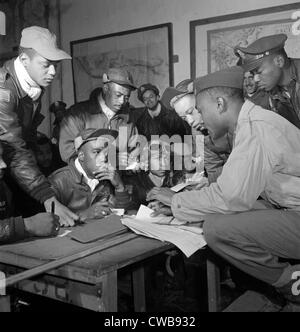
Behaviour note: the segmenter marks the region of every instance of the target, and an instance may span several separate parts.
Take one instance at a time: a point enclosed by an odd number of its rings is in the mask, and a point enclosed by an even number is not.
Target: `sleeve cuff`
[[[17,240],[20,240],[25,238],[28,237],[27,233],[25,229],[24,219],[21,217],[18,217],[14,218],[14,226],[15,236]]]

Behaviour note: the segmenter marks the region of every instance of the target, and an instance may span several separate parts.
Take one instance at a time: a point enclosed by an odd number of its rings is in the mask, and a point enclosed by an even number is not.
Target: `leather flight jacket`
[[[2,143],[4,151],[3,156],[13,178],[20,186],[24,190],[30,194],[34,198],[42,203],[48,199],[54,196],[54,192],[51,188],[49,183],[45,177],[40,171],[36,163],[34,155],[28,148],[29,144],[34,143],[36,136],[37,128],[44,118],[40,113],[41,109],[41,97],[34,103],[22,89],[18,81],[14,67],[14,58],[4,64],[0,71],[0,142]]]

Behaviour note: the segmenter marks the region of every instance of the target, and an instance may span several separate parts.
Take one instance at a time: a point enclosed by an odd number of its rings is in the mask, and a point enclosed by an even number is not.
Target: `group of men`
[[[49,30],[38,27],[30,27],[23,30],[18,57],[6,63],[0,70],[0,160],[1,175],[6,167],[15,182],[35,199],[44,204],[47,212],[29,218],[11,217],[9,192],[1,179],[1,202],[0,243],[10,242],[32,236],[47,236],[56,235],[60,226],[74,226],[77,221],[83,221],[111,213],[111,206],[128,209],[132,205],[133,199],[117,166],[113,167],[109,160],[110,147],[116,146],[119,165],[124,165],[125,172],[131,158],[135,161],[139,150],[139,133],[150,143],[153,135],[204,136],[205,155],[204,164],[210,185],[203,188],[176,194],[164,186],[165,181],[158,180],[160,173],[153,172],[149,178],[154,188],[146,195],[151,207],[159,214],[173,215],[181,221],[192,222],[204,219],[204,235],[209,246],[219,255],[244,272],[275,287],[283,294],[292,310],[300,310],[300,295],[294,291],[295,273],[300,271],[300,265],[293,265],[280,259],[300,259],[300,121],[300,60],[289,58],[284,50],[287,37],[282,35],[264,37],[245,48],[237,46],[236,52],[240,58],[238,65],[197,79],[185,81],[175,88],[168,87],[160,99],[160,91],[151,84],[145,84],[138,89],[138,98],[146,107],[137,111],[131,107],[129,101],[131,92],[136,89],[131,75],[126,69],[110,68],[103,76],[103,87],[92,94],[90,100],[73,105],[61,122],[59,128],[59,146],[61,157],[69,165],[46,178],[41,172],[29,147],[36,138],[37,128],[41,120],[41,98],[44,90],[54,79],[57,65],[60,61],[70,59],[69,55],[57,47],[56,38]],[[255,82],[255,89],[245,92],[245,77]],[[195,164],[199,158],[198,151],[193,151]],[[54,201],[56,215],[49,213]]]

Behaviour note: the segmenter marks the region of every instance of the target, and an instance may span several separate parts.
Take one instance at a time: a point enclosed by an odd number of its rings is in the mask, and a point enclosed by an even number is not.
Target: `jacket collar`
[[[19,98],[25,98],[27,95],[27,93],[23,90],[17,77],[17,75],[15,71],[14,62],[16,59],[17,58],[13,58],[4,63],[4,67],[12,79],[17,90],[17,91]],[[42,96],[44,92],[44,88],[42,88],[42,92],[40,98],[39,96],[39,101]]]
[[[89,106],[87,111],[91,114],[100,114],[98,113],[104,114],[99,102],[99,97],[101,93],[103,97],[103,90],[101,89],[99,89],[99,93],[96,95],[92,96],[89,100]],[[129,121],[129,113],[130,111],[128,106],[124,106],[112,119],[120,119],[128,123]]]
[[[75,161],[71,161],[69,165],[69,169],[71,173],[72,177],[74,180],[74,182],[80,185],[85,185],[84,177],[77,169],[75,165]]]

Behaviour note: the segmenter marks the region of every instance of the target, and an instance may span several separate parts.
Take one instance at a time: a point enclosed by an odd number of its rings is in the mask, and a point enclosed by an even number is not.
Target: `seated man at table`
[[[146,147],[142,153],[142,157],[141,159],[142,163],[147,170],[139,172],[134,176],[124,176],[123,179],[126,185],[131,185],[133,188],[133,196],[136,204],[133,208],[138,209],[141,204],[147,204],[146,198],[151,189],[155,187],[159,188],[163,187],[170,188],[180,183],[185,181],[185,170],[177,170],[174,166],[175,157],[173,151],[172,153],[170,144],[161,140],[154,140]]]
[[[52,174],[49,179],[57,196],[70,210],[79,215],[81,221],[85,221],[89,219],[103,218],[111,213],[111,208],[129,209],[131,202],[131,198],[126,190],[124,185],[118,172],[108,161],[109,153],[110,148],[116,148],[113,144],[118,136],[118,132],[114,130],[89,128],[82,131],[80,135],[75,138],[74,144],[78,157],[66,167],[60,169]]]
[[[158,213],[172,214],[179,220],[188,222],[204,220],[204,235],[209,246],[219,255],[244,272],[276,288],[287,300],[286,310],[300,311],[300,295],[297,289],[300,265],[293,265],[280,259],[300,260],[300,153],[300,132],[298,128],[276,113],[265,110],[249,101],[244,102],[242,93],[243,83],[243,72],[235,67],[199,78],[195,83],[195,91],[197,98],[197,107],[212,138],[218,138],[228,132],[235,136],[233,150],[216,183],[197,191],[167,196],[156,191],[150,198],[157,201],[155,205]],[[256,201],[261,196],[264,201]],[[158,206],[158,201],[165,206]],[[263,203],[264,209],[257,202]]]
[[[0,244],[4,244],[18,241],[33,237],[44,237],[53,236],[57,234],[59,230],[59,219],[58,217],[48,213],[42,213],[28,218],[16,217],[12,217],[12,200],[11,193],[3,180],[4,171],[7,167],[2,157],[3,153],[2,145],[0,142]]]

